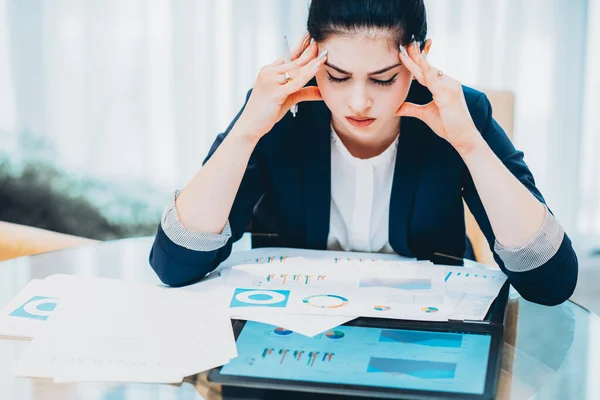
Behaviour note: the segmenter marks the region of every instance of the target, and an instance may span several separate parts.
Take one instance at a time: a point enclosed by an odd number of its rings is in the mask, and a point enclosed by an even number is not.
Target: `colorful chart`
[[[293,333],[293,331],[283,328],[279,327],[274,330],[274,332],[275,334],[284,336]]]
[[[331,339],[340,339],[344,337],[346,335],[341,331],[332,330],[325,333],[325,336]]]
[[[11,316],[44,321],[47,320],[57,305],[58,299],[41,296],[34,296],[9,314]]]
[[[287,366],[300,364],[310,367],[315,366],[315,362],[320,363],[331,363],[332,360],[335,353],[329,352],[322,353],[319,351],[312,351],[283,349],[265,348],[262,353],[262,359],[265,359],[268,363],[275,359],[278,364]],[[256,362],[256,358],[253,358],[253,363]],[[303,358],[307,358],[305,364]],[[320,357],[320,361],[316,360]],[[322,357],[319,356],[323,353]]]
[[[426,313],[436,313],[440,310],[438,308],[434,307],[424,307],[420,310]]]
[[[491,274],[489,276],[485,273],[481,272],[475,273],[471,271],[472,272],[457,272],[453,274],[453,272],[449,272],[446,276],[445,278],[445,282],[446,282],[452,277],[462,278],[481,279],[486,279],[484,280],[492,279],[496,279],[496,276]]]
[[[338,308],[343,306],[347,304],[349,300],[344,297],[338,295],[328,294],[320,294],[316,295],[312,295],[307,297],[302,300],[304,304],[315,307],[320,308]]]
[[[383,305],[378,305],[373,307],[374,309],[374,310],[378,311],[383,312],[391,310],[391,307]]]
[[[395,388],[422,391],[451,392],[455,394],[454,398],[464,398],[463,394],[484,394],[492,337],[488,334],[469,334],[457,332],[425,331],[409,329],[378,328],[355,326],[339,326],[312,337],[295,334],[283,337],[273,337],[274,326],[248,321],[237,338],[236,345],[239,355],[221,368],[222,375],[285,380],[343,385],[360,385],[385,388]],[[343,331],[344,338],[330,341],[325,332]],[[373,304],[367,308],[372,310]],[[334,333],[330,336],[340,336]]]
[[[389,279],[383,278],[370,277],[368,278],[362,278],[360,281],[359,287],[387,287],[404,290],[431,290],[432,286],[431,279],[429,278],[408,279],[390,278]]]
[[[367,368],[367,373],[384,373],[408,375],[416,378],[425,379],[454,379],[457,364],[453,362],[444,362],[420,360],[386,358],[382,357],[372,357]]]
[[[308,355],[308,360],[306,365],[310,366],[311,367],[313,366],[319,352],[317,351],[311,351]]]
[[[356,261],[361,263],[364,262],[380,262],[385,260],[373,258],[358,258],[340,257],[336,257],[333,259],[335,263],[340,263],[351,262]]]
[[[463,334],[454,334],[446,332],[417,331],[405,330],[382,330],[380,335],[379,342],[384,343],[398,343],[411,344],[430,347],[447,348],[461,348],[463,343]]]
[[[263,350],[262,357],[263,359],[272,353],[274,349],[272,348],[266,348]]]
[[[253,283],[259,286],[263,286],[268,284],[285,285],[299,285],[301,286],[315,284],[313,283],[325,282],[327,275],[307,274],[281,274],[271,273],[266,275],[263,279],[256,281]]]
[[[255,263],[274,263],[279,262],[277,263],[282,263],[286,262],[286,256],[271,256],[269,257],[263,257],[257,258],[253,260]]]
[[[268,290],[246,289],[236,288],[230,304],[230,308],[237,307],[254,307],[258,306],[275,307],[286,307],[290,292],[287,290]]]

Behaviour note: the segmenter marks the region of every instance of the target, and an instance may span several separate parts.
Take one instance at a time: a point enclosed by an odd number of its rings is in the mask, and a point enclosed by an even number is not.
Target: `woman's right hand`
[[[261,68],[250,97],[242,114],[237,122],[244,128],[239,130],[250,138],[257,141],[272,129],[275,124],[280,121],[293,105],[305,101],[318,101],[323,99],[317,86],[304,87],[315,75],[327,58],[326,51],[317,56],[318,47],[315,42],[311,43],[307,33],[291,54],[291,62],[285,63],[282,56],[272,63]],[[286,84],[284,75],[287,71],[291,79]]]

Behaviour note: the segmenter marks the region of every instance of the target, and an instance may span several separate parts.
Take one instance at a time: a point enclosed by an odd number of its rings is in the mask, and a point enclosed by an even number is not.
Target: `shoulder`
[[[482,128],[487,123],[489,118],[491,115],[491,105],[486,95],[482,92],[467,86],[462,85],[463,92],[469,112],[477,128]]]

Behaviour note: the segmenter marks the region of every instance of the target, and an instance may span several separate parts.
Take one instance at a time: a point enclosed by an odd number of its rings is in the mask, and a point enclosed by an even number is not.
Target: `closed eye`
[[[397,75],[396,73],[391,79],[384,81],[374,79],[370,79],[373,83],[382,86],[390,86],[395,82]],[[329,81],[333,83],[342,83],[350,79],[350,77],[342,78],[336,78],[327,72],[328,78]]]

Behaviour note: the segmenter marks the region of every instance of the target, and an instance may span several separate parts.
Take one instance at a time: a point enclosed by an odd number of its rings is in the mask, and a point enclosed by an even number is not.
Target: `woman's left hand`
[[[477,130],[468,110],[460,82],[443,73],[436,68],[431,66],[421,52],[416,40],[413,44],[405,47],[407,53],[399,52],[400,61],[410,71],[420,84],[428,88],[432,94],[433,101],[424,105],[419,105],[412,103],[404,102],[395,114],[399,116],[407,116],[417,118],[424,122],[439,136],[445,139],[455,148],[459,151],[470,147],[476,137]]]

